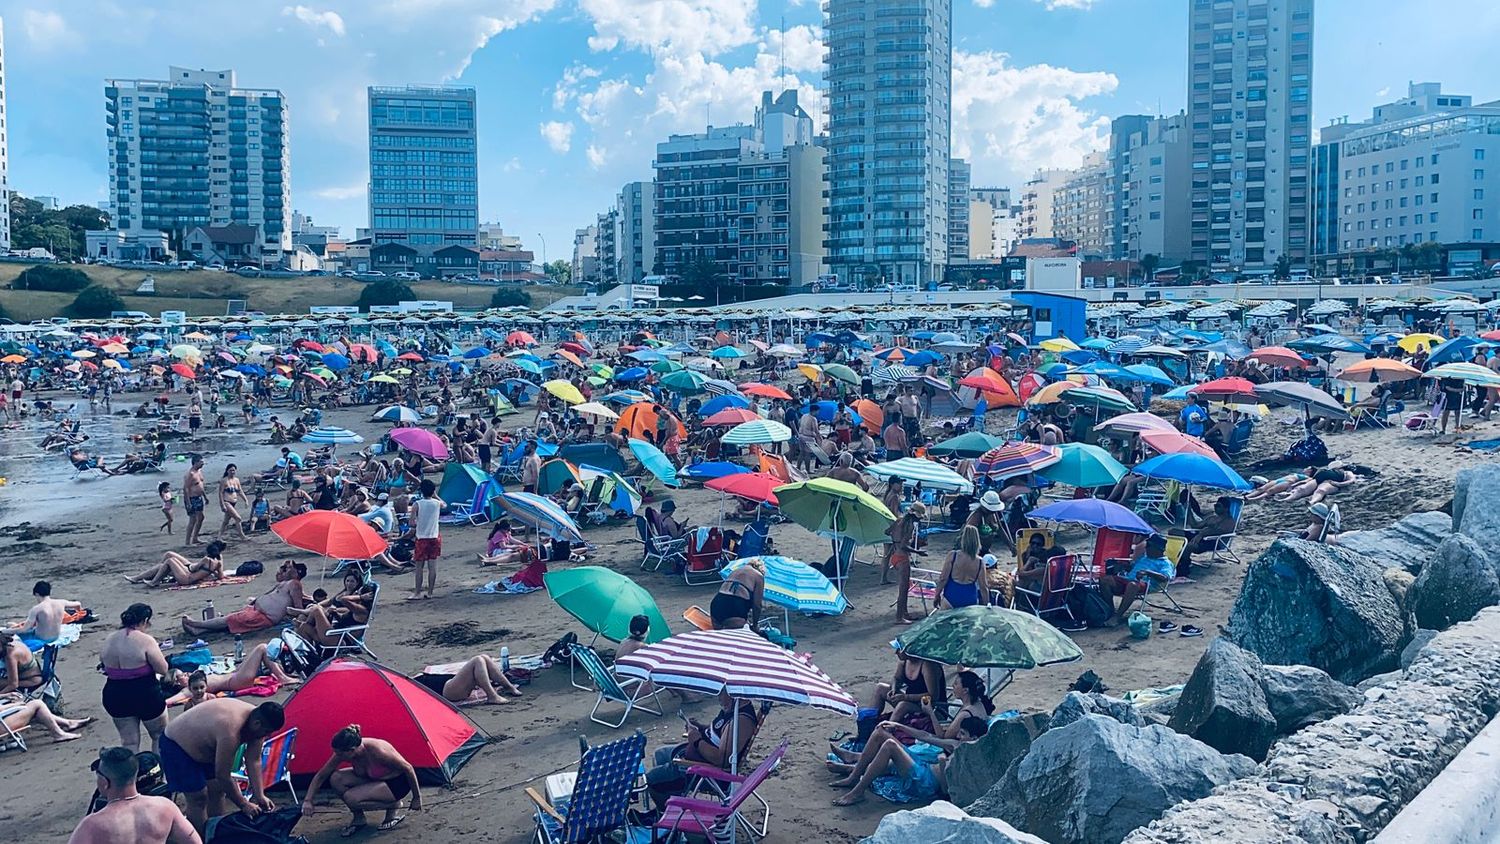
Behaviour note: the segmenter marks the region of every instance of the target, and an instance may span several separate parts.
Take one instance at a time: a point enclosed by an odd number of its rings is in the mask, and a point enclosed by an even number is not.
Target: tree
[[[553,283],[561,285],[569,284],[571,281],[571,264],[565,261],[559,259],[544,265],[543,269],[545,273]]]
[[[1161,260],[1160,256],[1153,254],[1145,254],[1140,258],[1139,263],[1144,277],[1147,282],[1152,280],[1156,271],[1160,266]]]
[[[110,317],[111,312],[125,310],[124,304],[119,295],[109,288],[95,284],[84,288],[66,310],[66,315],[77,318],[94,319]]]
[[[110,222],[109,215],[94,206],[76,205],[57,210],[47,210],[39,202],[14,193],[9,201],[12,227],[12,249],[46,248],[60,258],[67,260],[86,255],[86,232],[107,229]]]
[[[526,291],[516,288],[508,288],[502,287],[495,290],[491,298],[490,307],[494,308],[515,306],[530,307],[532,303],[531,295]]]
[[[1273,273],[1274,277],[1278,279],[1289,279],[1291,274],[1291,265],[1292,263],[1290,255],[1282,254],[1277,260]]]
[[[362,310],[367,311],[371,305],[385,306],[398,304],[402,301],[416,300],[416,296],[411,289],[405,282],[395,279],[388,278],[375,281],[365,286],[356,303]]]
[[[25,269],[11,284],[12,289],[57,292],[71,292],[80,291],[89,286],[91,282],[88,276],[78,268],[48,264],[42,264]]]

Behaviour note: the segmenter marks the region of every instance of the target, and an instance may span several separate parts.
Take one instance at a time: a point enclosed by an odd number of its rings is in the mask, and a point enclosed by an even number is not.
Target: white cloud
[[[591,167],[597,170],[604,166],[606,159],[606,151],[603,149],[592,144],[589,144],[586,149],[586,157]]]
[[[326,29],[334,35],[342,37],[345,33],[345,25],[342,16],[333,11],[318,11],[306,6],[299,5],[283,7],[281,14],[285,16],[291,16],[315,29]]]
[[[574,126],[571,122],[549,121],[540,124],[539,129],[541,135],[552,149],[559,153],[567,153],[570,149]]]
[[[621,45],[653,54],[684,55],[698,53],[714,56],[754,42],[756,37],[754,22],[757,5],[756,0],[579,0],[579,5],[593,22],[596,35],[589,39],[589,48],[597,52],[611,50]]]
[[[798,25],[783,31],[773,29],[767,30],[762,41],[762,50],[785,60],[787,70],[791,72],[821,73],[823,66],[824,43],[820,29],[807,25]]]
[[[1080,105],[1080,100],[1113,92],[1118,86],[1118,78],[1107,72],[1081,72],[1044,64],[1013,68],[1007,54],[991,52],[967,53],[954,52],[953,81],[953,156],[969,159],[974,166],[977,181],[1002,180],[1017,182],[1043,167],[1076,167],[1083,155],[1105,145],[1110,120]]]
[[[318,198],[339,201],[350,200],[365,197],[367,190],[367,183],[362,180],[341,186],[329,186],[315,189],[311,192]]]
[[[1048,11],[1055,11],[1059,9],[1067,9],[1088,11],[1100,0],[1034,0],[1034,2],[1043,3]],[[974,4],[981,8],[988,8],[994,5],[995,0],[974,0]]]
[[[37,47],[44,49],[65,46],[65,42],[74,37],[66,20],[58,12],[27,9],[22,13],[22,27],[27,37]]]
[[[512,173],[520,171],[523,168],[519,157],[512,156],[502,167],[501,170],[506,173]]]

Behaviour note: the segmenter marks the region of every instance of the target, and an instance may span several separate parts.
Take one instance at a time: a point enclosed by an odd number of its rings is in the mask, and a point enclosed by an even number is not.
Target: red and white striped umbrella
[[[852,716],[856,713],[856,700],[817,667],[746,629],[699,631],[677,634],[618,659],[614,665],[618,675],[643,679],[664,687],[710,694],[725,690],[732,698],[762,700],[795,705],[804,705]]]

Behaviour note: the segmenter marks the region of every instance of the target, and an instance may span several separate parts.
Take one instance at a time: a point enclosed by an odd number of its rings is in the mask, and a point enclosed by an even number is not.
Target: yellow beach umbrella
[[[796,366],[800,372],[811,381],[816,381],[820,380],[823,374],[822,368],[816,364],[810,363],[800,363]]]
[[[578,388],[566,380],[555,379],[542,383],[542,388],[568,404],[581,404],[585,400]]]
[[[1397,342],[1398,347],[1409,353],[1414,353],[1422,349],[1429,350],[1434,346],[1443,343],[1445,338],[1431,333],[1413,333],[1400,338]]]
[[[1079,346],[1069,339],[1065,337],[1058,337],[1042,341],[1039,345],[1042,350],[1053,352],[1061,352],[1078,350]]]

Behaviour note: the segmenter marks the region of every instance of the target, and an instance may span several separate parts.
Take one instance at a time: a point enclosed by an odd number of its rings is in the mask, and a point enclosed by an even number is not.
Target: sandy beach
[[[150,590],[121,580],[181,545],[184,517],[179,509],[175,536],[161,535],[155,485],[167,479],[179,492],[187,463],[176,459],[190,444],[172,441],[165,473],[76,480],[64,456],[39,456],[43,424],[33,418],[4,432],[0,463],[0,619],[19,620],[30,605],[30,586],[37,578],[51,580],[55,596],[81,600],[100,617],[60,658],[66,715],[101,717],[79,742],[54,746],[35,734],[31,752],[0,754],[11,784],[25,783],[27,799],[0,801],[0,825],[36,840],[63,840],[81,817],[94,783],[87,766],[100,747],[117,743],[99,700],[103,679],[94,669],[100,643],[127,604],[141,600],[155,607],[155,636],[186,640],[174,619],[199,613],[207,598],[225,613],[269,587],[270,573],[247,584],[183,591]],[[392,842],[453,839],[464,834],[507,843],[530,840],[532,811],[522,789],[577,763],[579,736],[602,743],[636,728],[647,732],[649,749],[680,741],[681,725],[669,707],[666,717],[635,714],[620,731],[589,722],[594,695],[571,688],[565,666],[544,672],[510,705],[466,708],[466,712],[493,740],[458,774],[455,788],[426,791],[427,807],[392,832],[360,834]],[[474,594],[473,589],[499,575],[476,564],[487,529],[445,527],[437,599],[417,602],[394,600],[409,587],[409,578],[380,574],[385,591],[368,641],[382,663],[404,673],[508,646],[512,655],[540,653],[565,632],[584,629],[541,592],[518,596]],[[1152,616],[1197,624],[1207,632],[1202,640],[1160,635],[1138,642],[1121,629],[1075,633],[1084,661],[1019,674],[999,700],[1001,709],[1048,711],[1083,671],[1095,670],[1114,692],[1183,682],[1224,618],[1238,590],[1243,568],[1232,564],[1194,572],[1195,581],[1173,589],[1189,610],[1184,617],[1150,609]],[[782,768],[761,790],[774,809],[768,842],[853,841],[871,832],[882,815],[899,808],[874,797],[854,808],[834,808],[823,759],[829,734],[853,728],[849,721],[810,709],[777,707],[751,750],[757,760],[785,736],[793,741]],[[1366,465],[1378,473],[1338,495],[1345,530],[1378,527],[1409,513],[1447,504],[1458,468],[1495,458],[1457,448],[1447,439],[1396,429],[1327,435],[1334,460]],[[792,618],[797,647],[855,696],[892,672],[894,586],[880,586],[878,567],[856,565],[848,590],[854,608],[841,617]],[[654,594],[674,630],[686,630],[682,610],[711,601],[713,586],[687,586],[665,573],[643,573],[633,524],[614,524],[585,531],[596,547],[587,561],[630,575]],[[271,465],[280,450],[265,443],[265,431],[232,423],[226,431],[209,431],[192,447],[205,453],[210,483],[233,461],[246,478]],[[1234,550],[1247,562],[1271,544],[1277,530],[1302,528],[1307,522],[1304,503],[1248,505]],[[225,564],[299,558],[316,573],[322,561],[262,534],[230,543]],[[1270,416],[1262,420],[1240,465],[1279,454],[1299,428]],[[828,543],[799,527],[785,523],[772,531],[781,554],[818,562],[828,555]],[[710,490],[686,489],[671,493],[687,523],[713,523],[718,517],[721,497]],[[333,841],[349,815],[325,793],[318,813],[297,828],[312,841]],[[326,413],[324,423],[349,427],[373,441],[389,426],[368,421],[369,407]],[[934,536],[927,562],[937,565],[957,534]],[[83,410],[85,431],[107,430],[121,422]],[[1496,436],[1500,423],[1480,423],[1459,441]],[[693,700],[683,710],[707,720],[714,704]],[[232,636],[209,640],[216,653],[233,652]],[[990,431],[1008,427],[1011,412],[991,414]],[[328,748],[298,747],[299,756],[324,757]],[[509,428],[530,420],[530,411],[506,419]],[[205,536],[217,529],[218,515],[211,512]],[[272,486],[266,495],[275,505],[282,494]]]

